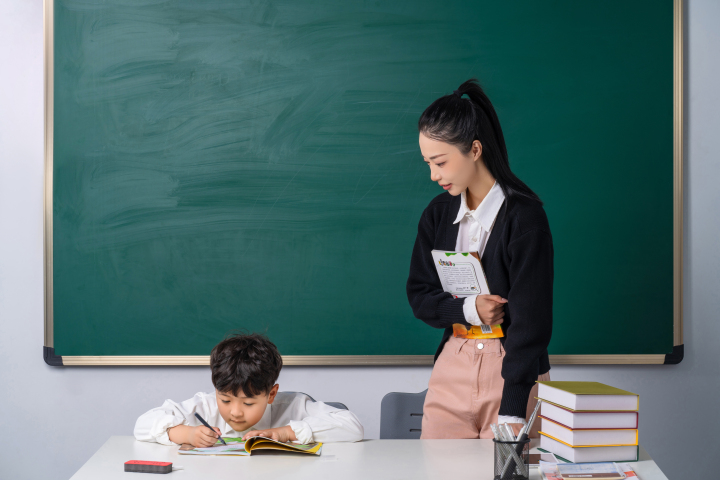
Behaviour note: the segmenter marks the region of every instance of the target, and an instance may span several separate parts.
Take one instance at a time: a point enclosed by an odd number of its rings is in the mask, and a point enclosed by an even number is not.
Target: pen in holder
[[[530,440],[526,435],[524,439],[513,441],[505,441],[493,439],[494,445],[494,480],[529,480],[529,448]]]

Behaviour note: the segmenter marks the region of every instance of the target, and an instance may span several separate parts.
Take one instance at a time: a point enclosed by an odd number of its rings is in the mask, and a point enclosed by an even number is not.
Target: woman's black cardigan
[[[550,371],[548,348],[552,331],[553,257],[552,239],[546,214],[540,203],[512,196],[506,199],[499,211],[481,259],[491,293],[507,299],[502,327],[505,335],[501,340],[506,353],[502,367],[504,385],[499,415],[525,417],[529,393],[539,375]],[[432,200],[421,216],[417,236],[412,255],[407,290],[409,301],[415,316],[432,327],[445,329],[440,345],[435,355],[436,361],[445,343],[452,334],[452,325],[458,323],[468,326],[463,313],[463,298],[456,298],[443,291],[431,254],[432,249],[455,251],[459,225],[454,223],[460,207],[461,197],[443,193]]]

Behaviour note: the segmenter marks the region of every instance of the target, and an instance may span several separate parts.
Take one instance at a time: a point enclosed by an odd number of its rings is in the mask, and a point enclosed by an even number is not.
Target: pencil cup
[[[493,438],[494,446],[494,480],[529,480],[529,450],[530,438],[517,441],[500,441]]]

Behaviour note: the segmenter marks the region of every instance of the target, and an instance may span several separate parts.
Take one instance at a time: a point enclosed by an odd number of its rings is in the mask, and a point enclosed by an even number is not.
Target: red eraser
[[[172,462],[143,461],[139,460],[131,460],[124,463],[124,472],[147,473],[151,473],[164,474],[172,472]]]

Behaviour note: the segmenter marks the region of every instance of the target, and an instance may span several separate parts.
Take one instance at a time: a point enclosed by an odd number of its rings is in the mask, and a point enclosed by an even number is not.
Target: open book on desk
[[[228,437],[223,437],[227,444],[226,446],[219,442],[213,447],[198,448],[188,444],[183,444],[178,453],[185,455],[248,456],[259,450],[273,450],[317,455],[321,455],[322,443],[304,444],[290,443],[286,443],[264,437],[256,436],[248,438],[245,442],[242,438]]]
[[[433,250],[432,255],[434,263],[444,291],[450,293],[457,298],[462,298],[474,295],[489,295],[490,292],[482,266],[479,260],[469,252],[461,252]],[[468,329],[464,324],[453,324],[453,336],[460,338],[476,339],[491,338],[499,338],[504,336],[501,327],[497,325],[485,325],[473,326]]]

